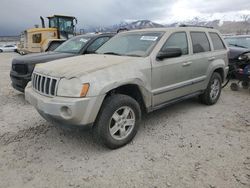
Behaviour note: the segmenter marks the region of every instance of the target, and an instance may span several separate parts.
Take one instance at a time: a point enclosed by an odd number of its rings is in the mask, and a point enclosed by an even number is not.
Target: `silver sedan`
[[[7,45],[3,46],[0,46],[0,53],[3,52],[13,52],[17,51],[17,46],[15,45]]]

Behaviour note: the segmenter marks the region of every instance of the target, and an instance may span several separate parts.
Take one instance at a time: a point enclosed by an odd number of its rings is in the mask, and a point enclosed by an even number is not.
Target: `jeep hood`
[[[62,59],[50,62],[44,64],[40,64],[36,65],[34,72],[35,70],[35,72],[54,77],[61,78],[67,78],[69,79],[75,77],[79,77],[101,70],[107,69],[113,66],[119,65],[124,63],[129,62],[136,60],[138,60],[138,57],[120,56],[111,55],[95,54],[91,54],[89,55],[72,57],[70,58]]]
[[[78,54],[69,53],[51,52],[45,52],[43,53],[29,54],[27,55],[18,57],[13,59],[12,64],[21,64],[32,65],[40,63],[45,63],[54,60],[63,58],[70,57],[78,55]]]

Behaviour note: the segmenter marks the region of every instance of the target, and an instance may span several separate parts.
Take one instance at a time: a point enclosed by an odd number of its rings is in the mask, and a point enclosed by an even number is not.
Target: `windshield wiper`
[[[123,55],[118,53],[112,52],[107,52],[102,54],[115,55],[119,56]]]
[[[133,54],[125,54],[126,56],[137,57],[143,57],[141,55]]]
[[[229,43],[229,45],[237,47],[246,48],[247,48],[247,47],[236,44]]]

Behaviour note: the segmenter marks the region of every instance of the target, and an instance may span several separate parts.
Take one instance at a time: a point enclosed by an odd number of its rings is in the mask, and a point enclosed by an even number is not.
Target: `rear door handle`
[[[215,57],[212,57],[208,58],[209,61],[211,61],[215,60]]]
[[[183,67],[191,65],[193,63],[190,61],[188,62],[186,62],[182,64]]]

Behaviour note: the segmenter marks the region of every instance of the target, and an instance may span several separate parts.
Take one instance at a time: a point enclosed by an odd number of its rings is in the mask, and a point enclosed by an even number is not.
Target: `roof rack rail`
[[[208,26],[194,25],[193,25],[182,24],[178,26],[181,27],[201,27],[213,29],[215,27]]]

